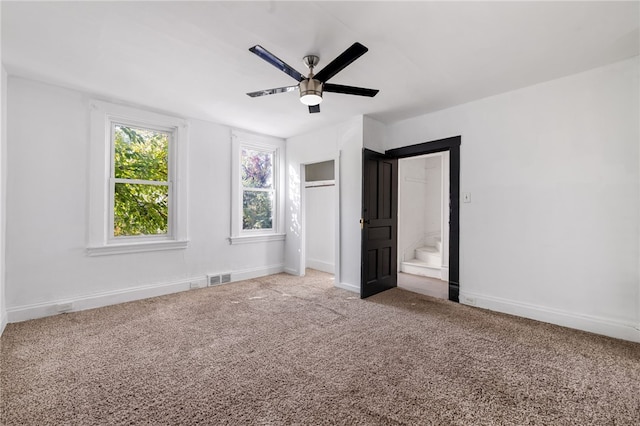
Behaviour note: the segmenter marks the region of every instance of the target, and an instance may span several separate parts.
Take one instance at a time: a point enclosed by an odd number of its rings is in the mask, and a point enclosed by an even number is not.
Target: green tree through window
[[[243,191],[242,196],[243,218],[243,230],[266,229],[273,229],[273,212],[275,193],[273,182],[273,152],[265,151],[260,151],[247,148],[241,149],[241,176]]]
[[[113,166],[114,221],[113,228],[113,237],[148,235],[163,235],[168,233],[169,201],[169,187],[168,164],[170,134],[166,132],[115,124],[113,132],[114,149]]]

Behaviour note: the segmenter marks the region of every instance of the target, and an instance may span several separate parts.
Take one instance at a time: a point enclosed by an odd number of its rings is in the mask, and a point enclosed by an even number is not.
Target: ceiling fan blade
[[[308,107],[309,111],[309,113],[319,113],[320,111],[320,106],[319,104],[317,105],[311,105]]]
[[[248,96],[253,97],[257,97],[274,94],[289,92],[293,91],[298,90],[298,86],[296,85],[297,86],[278,87],[280,88],[267,89],[254,92],[247,93]]]
[[[315,75],[314,78],[324,83],[361,56],[369,50],[362,44],[356,42]]]
[[[323,84],[323,92],[329,92],[346,94],[362,96],[373,97],[379,92],[379,90],[349,86],[340,85],[328,83]]]
[[[292,77],[298,81],[302,81],[305,77],[297,71],[280,59],[259,45],[249,48],[250,51],[282,71]]]

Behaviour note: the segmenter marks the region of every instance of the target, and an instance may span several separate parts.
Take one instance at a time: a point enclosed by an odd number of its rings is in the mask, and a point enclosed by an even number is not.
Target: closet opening
[[[305,218],[304,265],[305,269],[312,269],[333,274],[336,272],[336,212],[337,207],[336,202],[337,198],[335,172],[335,160],[321,162],[304,165],[304,204]]]

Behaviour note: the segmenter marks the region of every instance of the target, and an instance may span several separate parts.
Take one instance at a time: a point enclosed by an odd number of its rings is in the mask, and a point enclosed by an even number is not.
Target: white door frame
[[[300,164],[300,188],[301,236],[299,266],[300,275],[304,276],[306,268],[306,227],[307,223],[306,218],[306,165],[329,161],[334,161],[334,172],[335,190],[334,229],[334,283],[340,283],[340,216],[340,157],[338,152],[338,156],[330,158],[320,159]]]

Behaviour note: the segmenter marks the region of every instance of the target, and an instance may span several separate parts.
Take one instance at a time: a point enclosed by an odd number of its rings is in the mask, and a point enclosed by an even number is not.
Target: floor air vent
[[[222,273],[224,274],[208,275],[207,278],[207,284],[208,286],[212,286],[231,282],[231,273]]]

